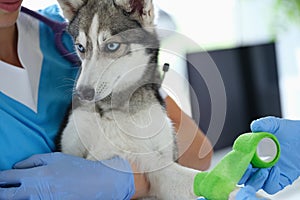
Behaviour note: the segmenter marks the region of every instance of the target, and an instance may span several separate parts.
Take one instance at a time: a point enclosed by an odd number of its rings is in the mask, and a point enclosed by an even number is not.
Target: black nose
[[[91,101],[93,100],[95,96],[95,92],[94,88],[93,88],[89,86],[81,86],[77,89],[77,93],[82,100],[86,100]]]

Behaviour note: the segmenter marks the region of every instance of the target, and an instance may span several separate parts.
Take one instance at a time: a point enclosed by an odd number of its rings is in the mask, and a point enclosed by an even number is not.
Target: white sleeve
[[[167,99],[166,98],[168,95],[166,91],[161,87],[160,86],[159,93],[163,99]]]

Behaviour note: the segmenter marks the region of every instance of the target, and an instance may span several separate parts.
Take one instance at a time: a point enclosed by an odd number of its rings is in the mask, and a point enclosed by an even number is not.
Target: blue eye
[[[120,46],[120,43],[115,42],[111,42],[111,43],[106,44],[106,49],[111,52],[114,52],[118,50]]]
[[[78,43],[74,45],[76,46],[76,47],[80,53],[85,53],[86,50],[85,49],[83,45],[79,43]]]

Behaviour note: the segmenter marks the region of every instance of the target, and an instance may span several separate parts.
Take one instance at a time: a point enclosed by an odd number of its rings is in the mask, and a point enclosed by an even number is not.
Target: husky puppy
[[[154,20],[155,14],[152,0],[58,0],[65,16],[69,21],[68,30],[72,36],[82,61],[82,68],[76,84],[76,101],[62,134],[60,143],[62,152],[94,160],[101,160],[119,156],[137,164],[140,173],[145,173],[151,185],[149,197],[166,200],[175,199],[196,199],[193,190],[194,178],[198,171],[183,167],[174,162],[176,155],[176,147],[175,134],[171,122],[166,113],[163,100],[159,93],[161,79],[157,63],[159,48],[159,42],[154,26]]]

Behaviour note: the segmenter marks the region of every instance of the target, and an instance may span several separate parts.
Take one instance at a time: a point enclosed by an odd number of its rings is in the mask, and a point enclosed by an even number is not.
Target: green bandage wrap
[[[194,179],[194,192],[196,196],[202,196],[209,200],[227,200],[230,194],[235,188],[247,169],[248,166],[251,162],[254,167],[261,168],[265,168],[273,166],[278,160],[280,155],[280,146],[278,141],[276,137],[272,134],[264,132],[260,132],[258,133],[246,133],[241,135],[235,140],[232,151],[227,154],[210,172],[202,172],[197,174]],[[259,158],[257,151],[257,147],[261,140],[266,138],[270,138],[276,145],[277,151],[275,158],[270,161],[265,161]]]

